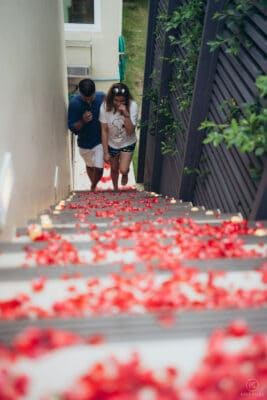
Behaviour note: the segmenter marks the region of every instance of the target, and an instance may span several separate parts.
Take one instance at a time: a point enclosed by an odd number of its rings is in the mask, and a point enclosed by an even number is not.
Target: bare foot
[[[128,174],[123,174],[121,178],[121,185],[125,186],[128,182]]]

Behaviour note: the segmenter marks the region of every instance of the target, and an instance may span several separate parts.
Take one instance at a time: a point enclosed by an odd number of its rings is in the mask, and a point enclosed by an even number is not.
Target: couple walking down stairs
[[[128,187],[115,193],[109,190],[100,190],[95,192],[77,191],[40,214],[25,227],[18,229],[15,240],[0,245],[0,399],[54,399],[75,400],[106,399],[175,400],[226,399],[235,400],[251,396],[267,399],[267,320],[266,316],[267,294],[267,227],[265,222],[245,221],[241,215],[221,213],[217,210],[209,210],[157,194]]]

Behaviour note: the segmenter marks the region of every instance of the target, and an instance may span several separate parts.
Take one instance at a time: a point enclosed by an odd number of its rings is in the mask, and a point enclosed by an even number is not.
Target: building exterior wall
[[[70,136],[67,129],[66,119],[67,101],[67,88],[64,35],[63,8],[61,0],[0,0],[0,46],[1,52],[0,75],[1,86],[0,97],[0,118],[1,122],[0,139],[0,172],[5,152],[11,153],[15,179],[6,222],[0,229],[0,239],[10,240],[16,228],[25,224],[29,218],[34,217],[41,210],[46,208],[68,194],[71,180],[70,157]],[[55,191],[55,171],[58,166],[58,187]]]
[[[66,47],[66,55],[68,63],[72,64],[79,63],[79,60],[90,60],[90,51],[92,56],[90,77],[96,82],[97,89],[106,91],[111,84],[119,80],[118,55],[118,41],[122,31],[122,0],[97,0],[96,5],[96,13],[99,18],[95,27],[91,30],[71,30],[65,23],[65,35],[66,45],[68,41],[86,42],[92,42],[92,49],[79,47],[75,49],[72,47]],[[77,83],[80,79],[71,79],[70,83]]]

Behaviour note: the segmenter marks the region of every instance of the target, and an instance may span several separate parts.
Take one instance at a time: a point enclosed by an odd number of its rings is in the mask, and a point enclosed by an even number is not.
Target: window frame
[[[64,30],[68,32],[100,32],[101,30],[101,17],[100,19],[101,14],[100,10],[101,10],[100,0],[94,0],[94,24],[90,24],[68,23],[64,23]]]

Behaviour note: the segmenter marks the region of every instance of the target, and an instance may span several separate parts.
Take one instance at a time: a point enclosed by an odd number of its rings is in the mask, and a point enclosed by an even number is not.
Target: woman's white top
[[[99,121],[108,125],[108,145],[113,148],[118,149],[135,143],[137,139],[135,130],[131,135],[127,134],[125,127],[125,117],[119,112],[110,111],[106,111],[105,101],[101,106],[100,110]],[[134,126],[137,126],[138,108],[137,103],[134,101],[130,102],[129,110],[130,118]]]

